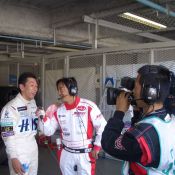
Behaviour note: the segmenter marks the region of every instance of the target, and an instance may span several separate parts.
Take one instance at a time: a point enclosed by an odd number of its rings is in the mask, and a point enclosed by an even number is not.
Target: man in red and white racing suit
[[[38,163],[38,147],[35,138],[37,131],[37,123],[38,119],[35,113],[37,108],[34,98],[36,94],[38,88],[36,78],[33,74],[29,73],[23,73],[19,78],[19,83],[20,93],[12,100],[6,104],[1,113],[1,134],[6,147],[6,151],[7,153],[10,171],[10,175],[37,175]]]
[[[92,102],[86,99],[82,99],[76,95],[77,91],[74,95],[69,88],[71,84],[75,83],[75,86],[77,86],[75,78],[63,78],[57,81],[57,87],[59,95],[61,96],[64,103],[60,105],[57,109],[54,105],[50,106],[46,112],[46,116],[44,117],[42,121],[39,121],[40,130],[46,135],[49,136],[53,135],[56,130],[60,128],[61,132],[62,144],[62,148],[59,159],[61,171],[63,175],[71,175],[75,174],[82,175],[95,175],[95,170],[96,160],[98,157],[99,150],[101,149],[101,136],[105,126],[106,122],[103,116],[97,106]],[[94,128],[96,134],[95,141],[93,141]],[[49,115],[55,111],[54,115]]]

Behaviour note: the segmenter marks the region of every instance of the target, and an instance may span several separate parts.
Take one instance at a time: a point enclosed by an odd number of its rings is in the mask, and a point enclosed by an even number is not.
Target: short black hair
[[[58,88],[58,84],[61,83],[63,83],[68,89],[69,90],[71,84],[72,84],[76,87],[78,88],[77,82],[75,78],[73,77],[64,77],[62,78],[57,80],[56,85],[57,89]]]
[[[37,82],[38,83],[36,76],[32,73],[30,72],[25,72],[21,74],[18,79],[18,88],[20,84],[26,85],[24,84],[26,83],[28,78],[34,78]]]
[[[168,68],[164,67],[166,66],[158,65],[143,65],[138,71],[139,75],[141,76],[140,79],[140,83],[143,89],[143,85],[146,81],[146,83],[151,85],[159,89],[160,96],[158,100],[157,98],[157,101],[164,102],[164,101],[167,97],[169,95],[169,91],[171,82],[171,73]]]

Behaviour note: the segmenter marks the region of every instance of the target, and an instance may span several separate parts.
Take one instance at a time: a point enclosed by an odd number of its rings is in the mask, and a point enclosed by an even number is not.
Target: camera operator
[[[122,170],[122,175],[145,175],[174,174],[175,170],[175,139],[174,135],[175,131],[175,119],[168,114],[167,113],[163,105],[165,100],[169,93],[171,75],[169,70],[165,66],[149,65],[145,65],[138,70],[138,74],[135,82],[135,86],[133,91],[134,95],[134,99],[136,103],[138,109],[141,109],[142,113],[137,122],[128,130],[123,134],[120,134],[124,126],[123,118],[130,104],[128,100],[129,93],[123,92],[120,93],[116,100],[116,110],[113,117],[109,120],[106,126],[102,135],[102,148],[109,154],[117,158],[125,161]]]

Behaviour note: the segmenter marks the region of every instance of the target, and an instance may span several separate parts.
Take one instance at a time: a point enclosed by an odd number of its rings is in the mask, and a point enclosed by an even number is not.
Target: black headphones
[[[145,102],[148,104],[151,104],[149,105],[154,104],[158,99],[159,101],[160,95],[160,81],[158,87],[154,86],[150,83],[146,83],[144,80],[144,83],[142,85],[141,97],[144,101]]]
[[[78,94],[78,90],[77,83],[75,79],[76,78],[70,77],[72,78],[68,78],[68,86],[69,94],[72,96],[76,96]]]
[[[141,93],[141,97],[144,101],[146,103],[150,105],[154,104],[154,103],[160,99],[160,81],[158,76],[159,76],[160,71],[167,71],[167,73],[171,73],[170,72],[166,67],[162,66],[152,65],[148,65],[144,71],[143,76],[141,73],[141,77],[143,78]],[[157,78],[158,83],[157,85],[156,79]]]

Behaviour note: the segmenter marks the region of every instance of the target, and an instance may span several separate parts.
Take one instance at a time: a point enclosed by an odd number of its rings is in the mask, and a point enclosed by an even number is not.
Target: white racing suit
[[[66,103],[59,106],[53,116],[54,106],[50,106],[46,112],[46,115],[43,121],[39,121],[39,125],[40,129],[45,135],[49,136],[53,135],[56,130],[59,129],[61,130],[61,133],[63,149],[59,150],[58,158],[60,162],[60,168],[63,175],[94,175],[95,173],[96,160],[92,157],[91,150],[93,149],[99,151],[101,148],[101,136],[103,131],[106,124],[106,121],[98,108],[94,103],[90,101],[85,99],[81,99],[78,97],[76,97],[74,104],[70,105],[66,104]],[[92,144],[93,138],[94,128],[96,135],[94,142]]]
[[[38,163],[38,147],[35,138],[35,136],[37,132],[37,124],[38,118],[37,118],[35,113],[37,108],[35,101],[35,100],[28,101],[23,98],[20,93],[14,98],[14,99],[7,103],[5,107],[2,109],[1,116],[1,134],[4,141],[9,162],[10,174],[11,175],[16,175],[12,167],[11,160],[12,158],[16,158],[20,161],[23,166],[23,169],[25,169],[26,173],[25,175],[37,175]]]

